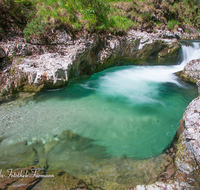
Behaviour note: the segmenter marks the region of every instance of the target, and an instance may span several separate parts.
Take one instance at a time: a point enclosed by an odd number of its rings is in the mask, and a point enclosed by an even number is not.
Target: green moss
[[[175,20],[171,20],[167,22],[169,23],[167,25],[168,29],[169,29],[173,30],[174,28],[174,26],[179,25],[179,22]]]
[[[192,78],[186,74],[182,71],[180,72],[178,72],[177,75],[182,79],[187,82],[189,82],[195,84],[196,84],[196,79]]]
[[[12,68],[10,71],[10,75],[13,76],[15,72],[15,68]]]
[[[23,86],[23,91],[26,92],[37,92],[41,90],[42,88],[43,87],[38,87],[34,85],[27,84]]]

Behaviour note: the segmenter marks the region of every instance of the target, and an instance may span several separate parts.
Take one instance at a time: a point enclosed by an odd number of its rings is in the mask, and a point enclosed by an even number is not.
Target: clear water
[[[174,136],[179,125],[180,120],[187,106],[197,95],[197,87],[179,80],[173,73],[179,70],[182,66],[132,66],[114,67],[93,75],[89,78],[85,79],[81,78],[73,81],[65,88],[57,90],[51,90],[43,92],[34,97],[28,102],[19,101],[5,104],[0,107],[0,136],[6,138],[2,140],[0,148],[0,166],[9,167],[22,167],[25,161],[30,165],[34,162],[41,164],[44,159],[42,166],[48,165],[50,169],[63,169],[74,175],[92,175],[98,182],[97,178],[102,172],[102,166],[107,174],[102,174],[102,178],[113,176],[112,181],[121,184],[127,183],[125,179],[129,179],[145,183],[157,179],[158,174],[164,170],[163,162],[169,158],[160,156],[165,148],[170,144]],[[123,173],[128,173],[129,177],[115,178],[118,171],[121,177]],[[120,163],[127,167],[125,172]],[[141,175],[141,170],[148,172]],[[96,185],[105,185],[100,182]],[[35,152],[30,151],[31,146]],[[148,165],[146,170],[144,164]],[[150,179],[143,177],[147,175]],[[134,169],[139,168],[137,172]],[[152,170],[151,174],[147,173]]]
[[[169,145],[174,136],[185,109],[191,100],[197,96],[197,90],[195,86],[189,85],[178,80],[177,77],[170,73],[169,70],[173,69],[173,66],[130,66],[126,67],[115,67],[96,74],[83,82],[72,84],[66,88],[58,91],[49,91],[42,93],[32,101],[27,104],[20,107],[13,107],[10,109],[1,109],[2,118],[10,118],[7,120],[4,119],[1,123],[7,127],[4,135],[11,136],[6,140],[10,143],[26,140],[30,143],[38,139],[42,139],[45,143],[66,130],[69,130],[82,136],[93,139],[95,144],[105,147],[105,151],[101,152],[94,152],[98,155],[118,155],[140,159],[149,158],[161,154],[164,149]]]

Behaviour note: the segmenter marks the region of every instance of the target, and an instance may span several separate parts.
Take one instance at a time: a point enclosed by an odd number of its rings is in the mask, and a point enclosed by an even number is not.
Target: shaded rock
[[[5,57],[5,55],[6,57],[5,52],[2,48],[1,46],[0,48],[0,59]]]
[[[76,141],[80,139],[82,137],[76,133],[71,132],[73,131],[68,130],[64,130],[59,136],[58,134],[58,138],[63,141],[67,140],[72,141]]]
[[[174,165],[172,164],[170,164],[167,168],[165,172],[159,177],[158,181],[162,181],[170,179],[174,174],[175,172]]]
[[[158,41],[153,41],[152,43],[148,43],[144,45],[142,49],[138,51],[138,53],[136,55],[137,58],[145,59],[150,58],[151,60],[155,60],[155,55],[156,57],[158,52],[163,50],[164,49],[166,45],[164,41],[160,40],[156,40]]]
[[[178,59],[177,59],[179,55],[181,47],[180,43],[176,42],[174,42],[170,44],[169,43],[167,48],[166,46],[163,50],[158,53],[158,62],[164,62],[162,61],[168,62],[166,61],[176,63]]]
[[[6,61],[4,59],[6,55],[2,47],[0,47],[0,72],[6,64]]]
[[[165,63],[169,60],[170,53],[174,60],[178,58],[178,52],[176,56],[175,49],[180,48],[180,44],[179,47],[173,47],[174,45],[179,46],[176,44],[179,44],[176,39],[170,40],[164,40],[160,38],[153,34],[150,34],[146,32],[138,32],[140,31],[135,32],[134,30],[129,31],[127,36],[117,38],[113,36],[107,37],[105,40],[103,49],[101,51],[100,58],[100,62],[106,64],[104,65],[110,64],[114,64],[114,63],[119,65],[124,63],[124,60],[127,60],[128,62],[133,64],[138,63],[136,64],[141,63],[145,61],[150,61],[155,64],[158,60],[159,55],[157,54],[165,48],[170,51],[169,52],[160,62]],[[125,59],[121,62],[118,60],[122,59],[123,58]],[[164,59],[168,58],[168,60]],[[174,51],[171,50],[173,49]]]

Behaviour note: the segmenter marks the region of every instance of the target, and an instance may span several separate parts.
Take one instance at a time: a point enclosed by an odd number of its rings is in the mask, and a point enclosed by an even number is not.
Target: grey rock
[[[186,142],[188,146],[188,153],[193,154],[194,158],[198,165],[200,164],[200,156],[199,152],[200,144],[200,97],[198,97],[191,102],[187,108],[183,116],[183,120],[185,121],[185,127],[186,129],[183,134],[183,138],[187,140],[188,139],[189,139],[188,143],[186,140]]]
[[[179,182],[171,180],[170,180],[166,182],[157,182],[153,184],[147,185],[138,185],[133,189],[136,190],[169,190],[178,189],[176,190],[192,189],[192,186],[184,182],[179,183]]]
[[[193,83],[196,83],[198,87],[199,92],[200,94],[200,59],[195,59],[193,60],[192,60],[186,64],[183,70],[179,73],[178,74],[181,78],[187,81],[189,81]]]

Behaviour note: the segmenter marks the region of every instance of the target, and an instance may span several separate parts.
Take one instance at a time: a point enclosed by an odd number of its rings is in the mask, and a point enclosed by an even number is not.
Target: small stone
[[[136,190],[146,190],[145,185],[137,185],[135,189]]]

